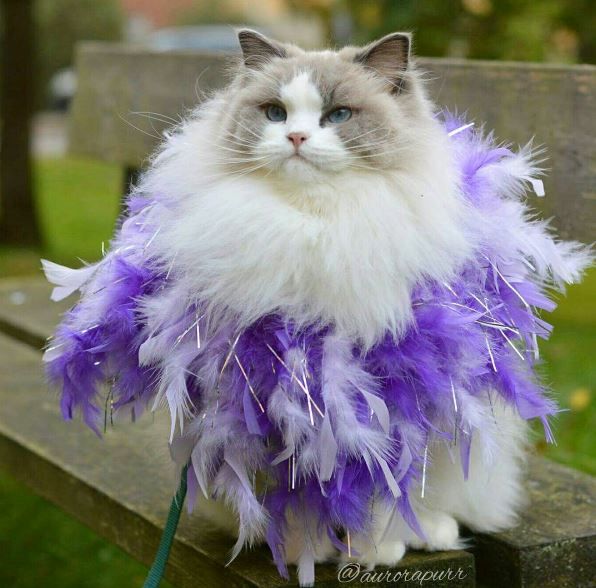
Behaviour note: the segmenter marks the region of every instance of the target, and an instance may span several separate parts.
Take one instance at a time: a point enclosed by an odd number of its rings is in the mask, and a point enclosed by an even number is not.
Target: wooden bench
[[[40,279],[1,281],[0,291],[0,466],[41,494],[144,563],[152,561],[174,488],[166,470],[154,467],[152,456],[158,451],[155,428],[166,427],[162,414],[142,419],[135,426],[117,422],[100,441],[79,422],[64,424],[59,415],[57,399],[47,392],[39,350],[70,303],[49,303],[50,288]],[[429,82],[431,93],[446,107],[468,108],[471,117],[495,127],[500,136],[524,143],[532,134],[549,148],[551,176],[547,183],[547,198],[540,202],[546,214],[553,215],[563,234],[588,239],[594,234],[594,219],[589,216],[593,202],[595,144],[594,139],[596,67],[562,67],[441,60],[420,60],[423,67],[434,72]],[[585,475],[534,457],[529,461],[528,482],[531,504],[517,529],[505,533],[473,537],[470,550],[440,553],[409,553],[396,569],[419,571],[462,570],[463,580],[425,583],[429,586],[581,587],[591,585],[596,575],[596,481]],[[202,90],[223,86],[223,56],[182,53],[150,53],[111,45],[85,44],[78,53],[79,88],[72,112],[72,152],[119,163],[133,178],[169,121],[198,102],[197,86]],[[257,587],[296,586],[279,578],[265,548],[242,554],[229,568],[224,565],[232,542],[198,516],[183,516],[166,575],[176,587]],[[336,567],[324,566],[317,570],[317,586],[338,586]],[[131,112],[158,112],[160,120],[146,119]],[[149,136],[124,123],[124,119],[143,129]],[[409,582],[378,584],[382,586],[413,585]]]

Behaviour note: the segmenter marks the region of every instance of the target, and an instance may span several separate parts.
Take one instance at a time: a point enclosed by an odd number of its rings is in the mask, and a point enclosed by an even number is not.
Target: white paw
[[[336,559],[337,555],[337,550],[326,535],[316,539],[313,546],[314,550],[314,559],[315,563],[324,563]],[[298,564],[305,547],[304,538],[298,534],[294,534],[286,538],[285,550],[286,560],[287,564]]]
[[[353,554],[351,558],[347,553],[342,553],[342,562],[356,561],[370,570],[374,569],[377,565],[381,566],[394,567],[403,557],[407,548],[403,541],[393,541],[387,540],[375,545],[368,542],[354,541],[352,546]]]
[[[327,536],[325,536],[322,541],[315,546],[315,563],[325,563],[331,561],[336,560],[338,553],[338,551]]]
[[[460,549],[461,545],[459,538],[458,522],[451,516],[441,512],[435,511],[424,515],[421,519],[422,527],[426,537],[426,541],[424,542],[418,538],[410,541],[410,545],[419,549],[425,549],[431,551]]]
[[[391,567],[395,566],[404,556],[406,549],[405,543],[401,541],[385,541],[376,547],[376,565],[379,565]]]

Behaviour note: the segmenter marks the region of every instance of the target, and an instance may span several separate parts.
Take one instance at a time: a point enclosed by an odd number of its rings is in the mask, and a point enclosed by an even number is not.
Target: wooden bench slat
[[[577,588],[590,586],[596,576],[596,479],[590,476],[547,460],[533,458],[528,463],[528,491],[532,506],[523,512],[520,526],[505,532],[489,535],[479,535],[475,537],[476,545],[473,551],[476,558],[477,577],[485,585],[495,587]]]
[[[419,58],[420,67],[427,71],[429,93],[438,104],[453,110],[468,111],[470,119],[495,130],[499,139],[523,145],[532,137],[546,148],[548,175],[545,182],[547,198],[532,201],[547,216],[553,216],[561,235],[591,242],[596,234],[596,106],[596,66],[587,65],[577,66]],[[78,88],[72,109],[71,146],[73,152],[119,163],[124,167],[140,167],[153,150],[162,132],[169,124],[131,113],[136,112],[153,112],[158,117],[172,117],[176,120],[201,100],[201,92],[221,88],[226,82],[225,68],[234,54],[183,52],[159,52],[129,48],[122,45],[96,42],[81,44],[77,56]]]
[[[72,299],[64,300],[57,303],[51,302],[49,298],[52,288],[47,281],[39,277],[28,277],[26,278],[13,278],[0,280],[0,331],[37,349],[41,349],[52,334],[55,327],[63,313],[67,311],[74,303]]]

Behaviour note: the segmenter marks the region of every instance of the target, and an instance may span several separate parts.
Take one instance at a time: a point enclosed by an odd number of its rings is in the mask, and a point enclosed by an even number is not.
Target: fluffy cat
[[[238,33],[245,66],[227,89],[211,100],[166,143],[139,189],[150,193],[167,188],[170,197],[177,198],[173,221],[155,237],[185,273],[185,284],[199,297],[239,317],[244,325],[272,312],[282,312],[301,325],[332,322],[337,332],[371,346],[388,330],[399,334],[411,320],[411,289],[423,278],[448,282],[473,250],[466,235],[466,212],[446,136],[410,57],[410,34],[394,33],[363,49],[347,47],[339,51],[306,52],[292,45],[281,45],[249,30]],[[403,555],[407,545],[435,550],[460,548],[456,517],[475,530],[491,531],[511,526],[521,501],[521,460],[525,438],[525,420],[498,406],[500,429],[494,464],[485,469],[477,444],[473,446],[471,477],[467,482],[439,443],[428,476],[429,495],[415,507],[428,541],[424,542],[404,523],[385,535],[392,510],[377,506],[373,535],[352,538],[352,545],[365,565],[394,565]],[[304,546],[304,531],[289,528],[286,552],[289,563],[298,563]],[[316,561],[325,561],[337,552],[325,537],[316,548]],[[167,268],[173,259],[161,260]]]
[[[505,362],[516,360],[509,335],[517,329],[496,319],[489,301],[448,286],[465,275],[474,288],[481,283],[466,268],[474,266],[493,280],[511,312],[534,325],[529,305],[549,306],[535,288],[548,280],[574,282],[591,258],[578,244],[553,242],[544,224],[528,222],[526,208],[516,199],[537,171],[527,150],[518,155],[489,147],[470,134],[464,143],[451,139],[428,97],[410,53],[410,34],[393,33],[363,48],[308,52],[244,29],[238,33],[244,59],[229,86],[206,101],[166,139],[132,196],[129,215],[105,260],[75,276],[46,263],[49,276],[61,289],[59,296],[81,287],[84,301],[57,336],[58,344],[49,354],[50,376],[65,383],[63,408],[67,417],[79,406],[91,426],[96,418],[93,394],[68,388],[83,351],[109,353],[119,380],[117,407],[142,409],[150,399],[142,396],[159,379],[154,403],[167,402],[172,413],[172,435],[184,462],[192,455],[194,486],[228,500],[241,521],[236,554],[244,543],[267,539],[282,574],[286,563],[297,563],[301,585],[314,583],[314,563],[352,557],[368,566],[396,564],[409,546],[431,550],[460,548],[458,522],[483,532],[511,527],[523,502],[522,479],[528,417],[552,414],[554,407],[522,378],[519,392],[510,390],[512,379],[493,385],[491,380],[508,374]],[[452,295],[437,312],[474,307],[470,322],[486,320],[467,336],[473,343],[445,365],[457,363],[459,370],[411,393],[411,408],[398,406],[402,373],[384,356],[405,338],[444,336],[444,342],[422,344],[417,353],[449,353],[444,343],[463,322],[445,326],[445,314],[414,316],[418,309]],[[288,461],[288,494],[263,505],[253,498],[252,474],[278,464]],[[323,515],[292,501],[302,483],[313,505],[336,492],[338,505],[354,487],[353,501]],[[284,351],[267,342],[257,356],[259,328],[270,317],[283,317],[283,326],[272,326]],[[289,323],[293,333],[318,332],[315,348],[287,343]],[[461,160],[467,158],[475,184],[476,202],[465,191]],[[103,323],[112,325],[96,340],[72,339],[72,332],[88,333]],[[380,372],[399,390],[393,401],[379,392]],[[359,531],[340,540],[343,521],[353,517]],[[482,255],[493,246],[514,259],[486,258]],[[263,436],[269,435],[280,455],[273,460]],[[201,508],[215,518],[218,508],[211,499]],[[109,374],[104,371],[89,375],[90,387]],[[228,386],[241,392],[226,399],[219,391]],[[420,394],[441,397],[432,408]],[[184,339],[196,328],[196,345]],[[128,335],[112,332],[130,324]],[[127,279],[136,288],[120,292]],[[113,298],[95,297],[106,288]],[[245,333],[254,343],[237,343]],[[531,267],[535,277],[521,284]],[[109,313],[124,308],[116,321]],[[194,390],[188,374],[200,382]],[[152,204],[138,202],[153,194]]]

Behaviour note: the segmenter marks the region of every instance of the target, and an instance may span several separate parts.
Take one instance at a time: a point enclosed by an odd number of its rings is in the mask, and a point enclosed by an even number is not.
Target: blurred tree
[[[0,131],[0,243],[5,245],[36,246],[40,244],[40,233],[34,206],[29,148],[30,134],[30,120],[33,106],[34,80],[33,11],[33,0],[2,0],[1,6],[2,12],[1,73],[0,118],[2,125]]]
[[[418,54],[430,56],[452,56],[482,59],[497,59],[596,63],[596,13],[593,0],[471,0],[341,0],[335,5],[347,8],[354,20],[355,42],[363,42],[395,30],[411,30],[416,33],[415,43]]]
[[[593,0],[565,0],[565,5],[561,13],[560,21],[563,26],[578,38],[578,61],[586,63],[596,63],[596,7]]]
[[[81,39],[117,40],[122,37],[123,17],[118,0],[3,0],[0,15],[0,28],[2,32],[2,48],[1,55],[2,75],[0,85],[1,99],[0,169],[0,244],[37,246],[41,243],[32,190],[30,158],[30,120],[35,104],[41,105],[51,77],[57,70],[72,65],[74,45]]]
[[[36,8],[35,15],[38,33],[38,56],[39,68],[38,85],[41,99],[46,96],[48,82],[54,73],[73,64],[75,44],[81,40],[97,40],[116,41],[122,39],[124,30],[124,17],[119,0],[36,0]]]
[[[325,37],[330,41],[338,42],[343,45],[342,39],[333,39],[334,35],[334,16],[338,10],[341,10],[341,3],[334,0],[287,0],[289,6],[292,10],[299,11],[307,11],[315,16],[323,25],[325,33]]]

